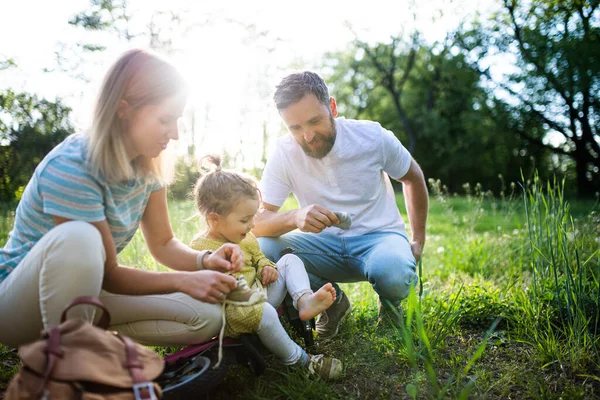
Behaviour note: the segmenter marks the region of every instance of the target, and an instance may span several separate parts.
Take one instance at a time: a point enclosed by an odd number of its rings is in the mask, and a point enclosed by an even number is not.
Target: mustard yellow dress
[[[261,282],[261,273],[264,267],[269,266],[277,268],[276,264],[269,260],[260,250],[259,244],[255,236],[250,232],[239,244],[244,256],[244,264],[240,272],[233,274],[236,278],[243,275],[251,288],[262,290],[266,295],[266,291]],[[227,304],[225,309],[226,317],[225,336],[236,338],[245,333],[256,333],[262,317],[264,304],[260,303],[252,306],[242,306]],[[190,247],[196,250],[208,250],[215,251],[225,243],[199,234],[190,242]]]

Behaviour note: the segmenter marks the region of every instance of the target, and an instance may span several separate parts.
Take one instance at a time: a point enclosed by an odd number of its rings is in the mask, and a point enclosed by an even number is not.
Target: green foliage
[[[0,345],[0,395],[4,391],[11,377],[16,374],[21,364],[16,349],[8,348]]]
[[[15,67],[17,66],[16,62],[12,59],[10,58],[6,58],[4,59],[0,59],[0,71]]]
[[[481,85],[481,72],[471,67],[463,54],[454,54],[452,42],[425,44],[417,36],[408,41],[394,36],[389,42],[370,45],[357,40],[344,52],[329,54],[325,63],[331,72],[328,81],[331,85],[332,95],[337,98],[341,115],[352,118],[369,119],[380,122],[382,126],[394,132],[418,161],[426,176],[443,181],[451,192],[457,192],[465,182],[481,182],[496,193],[501,191],[498,173],[510,181],[519,181],[519,167],[529,174],[536,168],[547,172],[550,159],[546,153],[506,129],[506,108],[503,103],[497,103]],[[542,132],[541,123],[529,129]]]
[[[74,26],[78,26],[91,31],[111,31],[127,40],[131,40],[133,37],[129,32],[128,25],[131,18],[131,14],[128,8],[128,0],[90,0],[90,4],[89,9],[74,16],[68,23]],[[104,46],[90,44],[84,45],[84,50],[89,51],[99,51],[104,50]]]
[[[25,186],[31,177],[36,166],[47,153],[74,131],[69,119],[71,109],[63,105],[60,100],[50,101],[25,93],[18,93],[8,90],[0,94],[0,202],[11,202],[19,199]]]
[[[578,193],[582,196],[593,197],[600,189],[600,151],[598,123],[600,116],[600,103],[597,98],[600,84],[600,3],[596,0],[559,1],[541,0],[522,1],[512,0],[500,0],[501,10],[487,21],[477,22],[458,36],[457,46],[463,48],[470,64],[487,78],[487,84],[493,91],[494,101],[503,114],[506,131],[519,136],[538,147],[551,149],[563,169],[569,166],[567,159],[575,163],[575,174]],[[501,57],[515,60],[515,69],[501,78],[492,75],[488,64]],[[549,131],[564,142],[557,145],[556,141],[541,141]]]
[[[169,194],[172,198],[180,200],[191,199],[193,198],[193,188],[200,175],[198,174],[197,163],[192,160],[188,157],[181,157],[177,160],[176,167],[176,181],[168,187]]]
[[[532,325],[529,333],[534,339],[551,363],[555,362],[562,363],[567,360],[576,367],[585,368],[588,362],[593,363],[596,367],[600,366],[599,341],[598,335],[600,311],[600,250],[598,246],[598,227],[596,214],[591,214],[583,224],[583,228],[580,232],[570,214],[570,204],[564,199],[562,183],[547,184],[536,178],[526,186],[524,198],[528,225],[529,244],[531,255],[532,289],[528,294],[527,300],[522,300],[528,310]],[[591,222],[592,226],[586,227]]]
[[[516,307],[511,304],[510,297],[507,299],[501,289],[494,287],[490,282],[482,285],[472,284],[465,286],[462,293],[449,297],[458,299],[458,314],[457,323],[466,328],[479,330],[489,328],[495,321],[499,328],[505,328],[508,321],[515,318],[518,315]]]
[[[198,170],[198,160],[193,156],[194,152],[194,148],[190,147],[188,155],[184,156],[178,158],[175,166],[176,170],[176,180],[168,188],[170,198],[180,200],[189,200],[193,198],[193,188],[201,174]],[[235,158],[225,150],[221,156],[221,166],[225,169],[235,169]],[[259,177],[261,172],[257,168],[252,170],[243,170],[243,172],[255,177]]]
[[[455,374],[450,375],[445,383],[441,382],[435,367],[435,356],[424,321],[423,313],[414,288],[412,287],[405,306],[406,314],[405,323],[399,327],[405,347],[405,351],[418,383],[421,364],[425,371],[429,388],[421,397],[428,398],[443,399],[448,398],[467,399],[470,393],[474,390],[475,378],[466,379],[475,363],[482,356],[490,337],[496,329],[498,320],[492,321],[483,339],[471,356],[466,358],[465,365],[455,370]],[[407,393],[414,399],[418,398],[419,390],[416,383],[408,383],[406,389]]]

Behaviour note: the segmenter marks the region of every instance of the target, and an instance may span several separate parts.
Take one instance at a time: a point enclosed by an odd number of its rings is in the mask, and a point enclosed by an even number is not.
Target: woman
[[[141,50],[131,50],[122,55],[107,73],[99,93],[90,130],[85,134],[72,135],[50,152],[37,167],[24,192],[16,212],[14,227],[5,246],[0,252],[0,343],[16,346],[38,339],[40,331],[58,325],[63,309],[74,297],[87,295],[99,296],[112,315],[112,328],[144,344],[167,345],[198,343],[218,335],[221,318],[219,301],[237,285],[234,278],[221,272],[240,270],[244,257],[237,246],[228,243],[213,253],[194,251],[174,237],[168,217],[165,185],[173,174],[165,153],[169,141],[178,139],[177,123],[185,106],[186,85],[174,67],[154,54]],[[151,253],[158,262],[178,272],[159,273],[118,266],[117,255],[130,241],[139,226]],[[94,309],[82,307],[75,311],[91,321]]]

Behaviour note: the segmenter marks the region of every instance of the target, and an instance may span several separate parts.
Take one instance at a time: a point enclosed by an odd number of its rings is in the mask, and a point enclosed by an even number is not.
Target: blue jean
[[[262,252],[270,259],[275,262],[280,258],[282,250],[289,248],[304,262],[313,290],[317,289],[327,282],[332,282],[340,299],[341,291],[337,283],[368,281],[379,296],[397,306],[401,300],[407,297],[411,286],[417,282],[416,263],[406,236],[393,232],[378,232],[365,235],[341,237],[323,232],[316,234],[293,231],[279,237],[262,237],[258,238]]]

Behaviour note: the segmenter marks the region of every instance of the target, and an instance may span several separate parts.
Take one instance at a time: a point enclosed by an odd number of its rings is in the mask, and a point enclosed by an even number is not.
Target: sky
[[[477,12],[487,13],[494,0],[356,0],[336,1],[308,0],[297,2],[266,0],[201,0],[128,0],[132,16],[129,27],[132,33],[146,31],[148,23],[156,11],[180,13],[183,22],[173,25],[166,14],[154,18],[155,25],[162,30],[164,37],[172,39],[176,51],[168,57],[182,72],[189,83],[190,91],[184,124],[186,130],[178,147],[181,152],[192,140],[190,126],[194,126],[194,140],[200,154],[227,151],[238,156],[243,168],[253,168],[260,160],[264,128],[271,138],[286,133],[270,99],[276,83],[286,74],[304,69],[317,69],[325,51],[344,50],[354,37],[349,25],[361,40],[371,42],[384,41],[401,32],[410,33],[416,26],[428,42],[440,40],[463,20],[471,20]],[[113,34],[90,33],[67,23],[74,15],[89,8],[89,0],[62,0],[53,2],[38,0],[0,1],[0,25],[6,33],[0,40],[0,56],[14,59],[19,67],[0,72],[0,89],[10,88],[32,92],[51,99],[58,97],[73,108],[73,119],[78,129],[85,129],[89,121],[94,99],[102,78],[110,64],[127,48],[148,45],[148,38],[135,39],[131,42],[120,40]],[[73,69],[80,59],[72,49],[76,43],[97,42],[108,46],[105,52],[85,58],[77,71],[82,71],[86,81],[56,69],[56,53],[63,57],[67,67]],[[169,26],[176,26],[172,32],[167,31]]]

